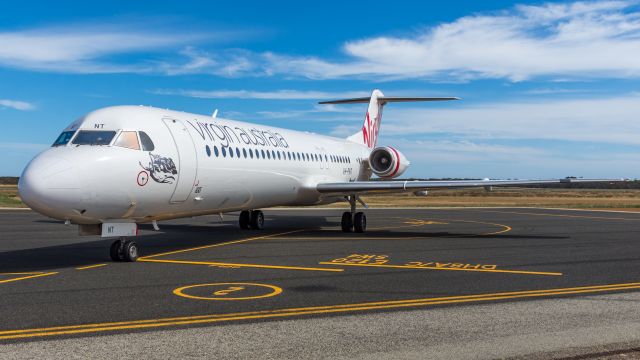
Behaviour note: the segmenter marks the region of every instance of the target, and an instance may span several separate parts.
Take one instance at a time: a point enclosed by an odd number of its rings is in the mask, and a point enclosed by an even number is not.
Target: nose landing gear
[[[366,208],[366,205],[354,194],[348,197],[351,208],[351,212],[343,212],[341,223],[341,227],[343,232],[350,232],[354,231],[358,233],[362,233],[366,231],[366,227],[367,223],[366,216],[363,212],[356,212],[356,201],[360,201]]]
[[[138,258],[140,254],[138,246],[136,242],[126,239],[126,237],[120,237],[119,239],[113,242],[110,248],[110,256],[113,261],[120,262],[135,262]]]

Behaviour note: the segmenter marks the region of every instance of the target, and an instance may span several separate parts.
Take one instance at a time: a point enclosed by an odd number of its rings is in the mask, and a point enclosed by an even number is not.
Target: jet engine
[[[404,173],[410,164],[410,162],[399,151],[392,147],[377,147],[370,153],[369,162],[371,168],[374,174],[383,179],[391,179],[399,176]]]

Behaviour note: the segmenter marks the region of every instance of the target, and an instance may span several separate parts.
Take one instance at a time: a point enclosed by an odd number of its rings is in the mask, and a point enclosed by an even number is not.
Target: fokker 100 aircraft
[[[365,193],[416,192],[431,189],[553,183],[588,180],[566,180],[393,181],[407,169],[409,162],[401,152],[392,146],[376,146],[384,107],[387,103],[400,102],[458,100],[453,97],[387,97],[375,89],[369,97],[320,102],[326,104],[369,103],[361,130],[345,139],[218,118],[216,114],[207,116],[143,106],[119,106],[103,108],[92,112],[71,123],[54,142],[51,148],[39,154],[28,164],[19,180],[19,195],[28,206],[44,215],[79,225],[79,234],[119,238],[111,245],[110,256],[115,261],[135,261],[139,255],[138,245],[127,237],[137,236],[137,223],[152,223],[156,230],[158,220],[240,211],[239,226],[243,229],[263,229],[265,215],[258,209],[279,206],[303,206],[348,201],[352,208],[342,214],[341,227],[344,232],[365,232],[367,223],[365,213],[355,211],[360,195]],[[373,174],[385,181],[369,181]]]

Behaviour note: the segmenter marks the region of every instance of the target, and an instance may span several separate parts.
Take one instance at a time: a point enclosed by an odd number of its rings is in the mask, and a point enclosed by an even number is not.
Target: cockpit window
[[[137,150],[140,150],[140,146],[138,140],[137,133],[134,131],[122,131],[116,140],[113,145],[116,146]]]
[[[115,131],[101,131],[85,130],[81,130],[72,142],[72,144],[79,145],[108,145],[114,137],[116,133]]]
[[[153,142],[149,136],[144,132],[140,131],[139,133],[143,151],[153,151],[155,147]]]
[[[62,146],[66,145],[70,141],[73,136],[75,132],[76,131],[64,131],[66,132],[62,132],[52,145],[52,147]]]

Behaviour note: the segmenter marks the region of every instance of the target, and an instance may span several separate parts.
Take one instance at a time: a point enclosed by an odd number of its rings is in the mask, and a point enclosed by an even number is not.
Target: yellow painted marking
[[[405,218],[399,218],[397,219],[407,220],[403,223],[411,225],[392,227],[388,227],[368,228],[368,230],[382,230],[412,227],[417,227],[435,224],[449,224],[449,222],[463,222],[474,223],[497,226],[502,228],[502,230],[488,233],[465,235],[437,236],[438,238],[445,237],[467,237],[486,236],[500,234],[508,232],[512,230],[510,226],[502,224],[476,221],[462,220],[448,220],[436,221]],[[321,237],[323,236],[313,237],[306,236],[302,237],[278,236],[278,240],[324,240],[328,241],[333,240],[412,240],[423,239],[433,237],[427,233],[423,236],[409,236],[405,237],[399,236],[395,237],[377,236],[362,236],[359,234],[352,234],[355,236]]]
[[[232,321],[296,316],[385,309],[459,303],[467,303],[497,300],[545,297],[564,295],[593,293],[640,289],[640,283],[631,283],[535,290],[469,295],[429,298],[376,302],[297,308],[290,308],[249,312],[179,317],[130,321],[63,326],[44,328],[25,329],[0,331],[0,340],[6,339],[27,338],[123,330],[151,328]]]
[[[483,236],[494,235],[508,232],[512,230],[510,226],[502,224],[478,221],[464,220],[447,220],[445,221],[456,222],[471,223],[496,226],[502,228],[502,230],[497,231],[493,232],[474,235],[468,235],[471,236]],[[416,220],[418,219],[413,219]]]
[[[434,270],[457,271],[487,272],[498,273],[507,273],[522,274],[537,275],[560,276],[564,274],[555,272],[543,272],[533,271],[513,270],[489,269],[481,269],[444,267],[426,266],[398,265],[376,264],[367,264],[345,263],[321,262],[318,264],[327,265],[353,266],[370,267],[392,268],[411,269],[423,269]]]
[[[175,295],[191,299],[203,300],[224,301],[251,300],[275,296],[282,293],[282,288],[275,286],[266,284],[248,283],[214,283],[210,284],[191,285],[178,288],[173,291]],[[268,289],[270,291],[264,294],[244,297],[227,297],[228,294],[235,291],[240,291],[246,289],[246,287],[255,287]],[[219,287],[224,285],[225,289],[213,292],[212,296],[208,297],[202,296],[191,295],[185,292],[185,291],[196,288],[205,287]]]
[[[409,240],[424,239],[432,237],[427,234],[424,236],[418,237],[412,236],[402,237],[372,236],[360,236],[360,234],[353,234],[353,236],[327,237],[321,237],[323,236],[315,237],[278,237],[277,240],[324,240],[328,241],[335,240],[352,240],[356,241],[367,240]]]
[[[560,214],[544,213],[523,212],[515,211],[509,211],[487,210],[474,210],[480,212],[488,212],[510,214],[528,215],[539,216],[547,216],[556,217],[575,218],[594,219],[609,220],[634,221],[640,221],[640,218],[632,218],[610,217],[591,216],[581,215]]]
[[[109,264],[104,263],[103,264],[89,265],[90,266],[77,267],[76,270],[84,270],[96,268],[101,267],[108,265]]]
[[[315,271],[338,272],[343,272],[343,269],[321,268],[308,267],[290,266],[267,265],[257,264],[226,263],[217,262],[213,262],[193,261],[153,259],[145,258],[141,258],[137,261],[147,262],[166,263],[182,264],[195,265],[199,265],[231,267],[243,267],[256,268],[277,269],[292,270]]]
[[[245,287],[243,286],[232,286],[227,289],[213,292],[213,295],[218,296],[224,296],[236,291],[240,291],[245,289]]]
[[[138,261],[174,254],[187,252],[228,245],[233,244],[241,243],[268,238],[304,231],[305,230],[295,230],[274,234],[266,235],[237,240],[226,242],[208,245],[191,248],[173,251],[162,253],[141,257],[138,260]]]
[[[26,275],[24,276],[20,276],[20,277],[3,280],[0,280],[0,284],[2,283],[6,283],[24,280],[33,278],[42,277],[58,274],[58,272],[20,272],[18,273],[0,273],[0,275]]]
[[[419,225],[446,225],[449,223],[445,222],[439,222],[437,221],[423,220],[412,219],[408,221],[405,221],[406,224]]]

